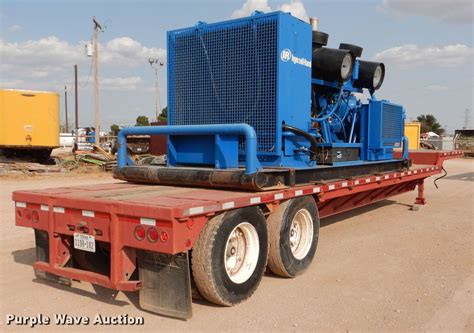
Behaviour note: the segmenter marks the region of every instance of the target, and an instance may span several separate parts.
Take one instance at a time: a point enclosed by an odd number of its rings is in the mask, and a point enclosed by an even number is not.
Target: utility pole
[[[76,137],[76,146],[78,143],[78,131],[79,127],[78,120],[78,76],[77,65],[74,65],[75,81],[75,119]]]
[[[69,132],[68,123],[68,109],[67,92],[67,86],[64,87],[65,99],[65,123],[66,129],[65,127],[66,133]]]
[[[463,129],[470,129],[471,127],[471,116],[470,111],[467,107],[465,110],[464,119],[464,124]]]
[[[148,60],[150,64],[150,66],[154,69],[155,75],[155,91],[156,97],[155,101],[156,117],[156,121],[160,120],[159,119],[159,115],[161,111],[161,106],[159,94],[159,90],[158,71],[159,67],[161,67],[165,64],[162,62],[158,60],[160,59],[154,58],[149,58]]]
[[[98,145],[100,144],[100,136],[99,138],[100,131],[100,127],[99,104],[99,78],[98,49],[98,36],[99,30],[102,31],[102,27],[96,20],[95,15],[93,18],[93,31],[94,29],[93,38],[93,54],[94,76],[94,92],[95,114],[95,144]]]

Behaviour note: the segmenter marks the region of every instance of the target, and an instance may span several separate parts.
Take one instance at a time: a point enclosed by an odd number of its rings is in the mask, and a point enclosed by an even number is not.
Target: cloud
[[[379,11],[392,13],[398,16],[405,16],[412,15],[429,17],[436,20],[444,23],[457,24],[466,24],[473,23],[473,4],[472,0],[389,0],[383,0],[382,4],[378,5],[377,8]]]
[[[143,82],[142,78],[137,76],[131,77],[123,77],[109,78],[105,78],[100,81],[100,89],[107,91],[130,91],[137,90],[138,85]]]
[[[292,0],[290,3],[284,4],[278,7],[278,10],[280,10],[284,12],[288,12],[292,14],[292,16],[294,16],[304,21],[309,22],[309,18],[303,3],[301,1],[297,0]]]
[[[144,46],[139,42],[129,37],[119,37],[121,38],[116,38],[106,43],[104,47],[100,52],[102,52],[101,59],[105,64],[110,63],[128,66],[138,66],[143,64],[149,57],[157,58],[162,60],[166,60],[166,52],[164,49],[156,48],[148,48]]]
[[[450,89],[446,86],[444,85],[440,85],[434,84],[433,85],[429,85],[424,88],[426,90],[424,91],[433,92],[440,92],[445,91]]]
[[[2,55],[2,63],[9,64],[39,66],[61,66],[68,65],[79,62],[89,62],[84,54],[84,48],[85,40],[73,45],[54,36],[50,36],[44,38],[17,43],[0,40],[0,51]],[[157,48],[148,48],[144,46],[139,42],[129,37],[118,37],[107,42],[99,48],[100,60],[101,64],[136,66],[141,65],[150,57],[156,57],[162,59],[166,58],[166,50]]]
[[[256,10],[264,12],[268,12],[273,11],[269,4],[267,0],[247,0],[242,6],[241,8],[234,11],[231,16],[233,18],[237,18],[249,16],[251,14]],[[291,2],[282,4],[283,5],[278,6],[277,10],[290,13],[294,16],[308,22],[309,20],[306,10],[302,1],[300,0],[291,0]]]
[[[89,68],[91,59],[85,56],[84,51],[85,41],[71,43],[53,36],[21,42],[10,42],[0,39],[0,52],[2,59],[0,66],[0,76],[3,83],[23,81],[33,85],[43,84],[44,89],[61,89],[65,82],[69,82],[71,78],[72,65],[77,64],[83,68]],[[167,52],[163,49],[145,47],[139,42],[129,37],[119,37],[106,42],[99,47],[101,68],[126,67],[132,67],[147,66],[147,58],[154,57],[165,59]],[[109,81],[110,90],[124,89],[123,83],[113,83]],[[128,81],[131,90],[135,89],[139,81]]]
[[[8,29],[9,32],[18,32],[22,30],[23,29],[22,26],[18,25],[14,24],[16,25],[9,26]]]
[[[474,48],[461,44],[455,44],[442,47],[421,47],[415,44],[406,44],[404,45],[390,48],[380,52],[375,55],[375,60],[383,61],[395,64],[401,67],[410,68],[429,65],[429,66],[446,67],[453,67],[462,65],[471,60],[474,53]]]
[[[0,84],[0,88],[20,88],[25,85],[23,80],[12,80],[10,81],[1,81]]]
[[[0,51],[2,55],[2,64],[8,66],[18,66],[39,67],[44,67],[62,66],[66,64],[74,63],[80,61],[82,54],[82,47],[78,45],[74,46],[65,41],[62,41],[56,37],[52,36],[34,40],[29,40],[21,43],[0,41]]]
[[[247,0],[242,6],[241,8],[234,11],[231,16],[233,18],[237,18],[244,17],[248,16],[256,10],[264,12],[270,12],[271,8],[268,3],[268,0]]]

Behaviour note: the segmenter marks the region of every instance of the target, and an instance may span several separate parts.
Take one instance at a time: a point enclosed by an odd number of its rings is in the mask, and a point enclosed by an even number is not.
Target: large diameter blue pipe
[[[258,171],[257,148],[257,138],[254,128],[247,124],[216,124],[212,125],[184,125],[162,126],[148,126],[126,127],[120,130],[118,137],[118,152],[117,165],[119,169],[127,165],[127,152],[126,137],[130,135],[240,135],[245,136],[246,148],[246,173],[250,174]]]
[[[402,150],[402,159],[408,159],[409,151],[409,141],[407,136],[403,136],[402,141],[403,145]]]

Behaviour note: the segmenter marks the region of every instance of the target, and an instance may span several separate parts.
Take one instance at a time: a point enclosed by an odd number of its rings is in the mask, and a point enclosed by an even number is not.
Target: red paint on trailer
[[[58,188],[54,189],[17,191],[13,193],[13,199],[16,203],[16,225],[47,231],[49,239],[49,263],[37,261],[34,265],[35,270],[44,271],[61,276],[101,285],[108,288],[131,291],[140,289],[141,281],[130,281],[130,277],[135,269],[136,251],[140,249],[171,254],[180,253],[191,249],[209,218],[223,211],[253,205],[265,205],[270,211],[283,200],[305,195],[313,195],[318,202],[319,213],[322,218],[385,199],[389,197],[413,190],[418,186],[418,196],[415,203],[425,203],[423,182],[427,177],[440,173],[444,159],[461,157],[461,152],[433,152],[425,153],[416,152],[416,156],[412,155],[415,161],[434,162],[426,165],[414,165],[410,170],[372,175],[323,183],[306,185],[266,192],[250,192],[168,186],[140,185],[123,182],[112,184]],[[110,275],[106,276],[85,270],[65,267],[71,255],[74,231],[92,235],[99,241],[110,245]],[[153,242],[135,237],[135,227],[140,224],[148,235],[149,228],[156,228],[159,239]],[[38,220],[27,219],[25,212],[37,211]]]
[[[411,159],[414,164],[433,165],[440,167],[443,165],[444,160],[452,158],[458,158],[463,156],[463,152],[458,150],[449,151],[437,150],[414,150],[409,152],[409,159]],[[400,151],[396,151],[393,158],[402,158],[402,152]]]

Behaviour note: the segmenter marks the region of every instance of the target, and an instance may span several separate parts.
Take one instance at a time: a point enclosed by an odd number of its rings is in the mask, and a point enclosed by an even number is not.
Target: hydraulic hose
[[[318,143],[315,137],[309,133],[298,128],[289,125],[283,124],[282,128],[285,131],[291,132],[297,135],[303,136],[309,140],[311,144],[311,148],[310,149],[312,153],[311,159],[315,160],[314,159],[316,154],[317,148],[317,143]]]

